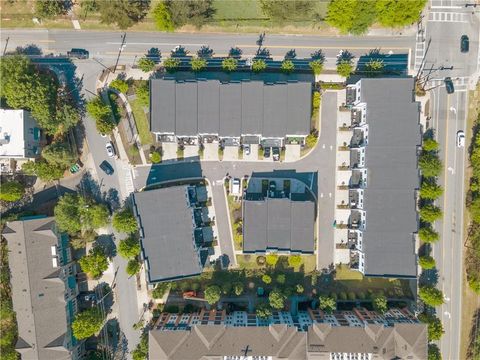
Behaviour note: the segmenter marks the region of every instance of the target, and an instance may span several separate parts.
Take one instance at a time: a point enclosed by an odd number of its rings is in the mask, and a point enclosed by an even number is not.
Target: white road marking
[[[329,198],[333,197],[332,196],[332,193],[329,193]]]
[[[322,148],[325,149],[326,145],[324,144],[323,143]]]
[[[453,12],[433,11],[428,14],[430,15],[429,16],[428,21],[435,22],[452,22],[469,23],[468,18],[470,14],[467,13]]]
[[[320,195],[320,198],[323,198],[324,196],[324,194],[322,192]]]

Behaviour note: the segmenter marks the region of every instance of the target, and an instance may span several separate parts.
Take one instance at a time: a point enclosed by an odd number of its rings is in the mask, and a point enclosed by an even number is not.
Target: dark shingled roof
[[[368,173],[368,186],[365,190],[364,207],[366,211],[366,229],[364,233],[365,274],[373,276],[416,277],[416,264],[414,236],[418,229],[418,223],[415,199],[415,191],[419,186],[419,173],[417,167],[417,148],[421,143],[421,137],[419,121],[419,104],[414,101],[414,78],[386,78],[384,79],[361,79],[361,102],[367,103],[367,123],[369,127],[369,137],[366,149],[366,166]]]
[[[295,251],[306,253],[313,253],[314,249],[314,240],[315,204],[313,200],[293,201],[288,198],[267,198],[262,200],[244,200],[244,221],[243,248],[244,252],[262,252],[268,249],[273,249]]]
[[[267,84],[260,80],[231,81],[226,83],[211,79],[191,79],[177,81],[173,79],[164,78],[151,80],[151,100],[150,127],[152,132],[167,133],[174,133],[180,136],[194,136],[198,134],[218,134],[222,136],[238,137],[242,135],[260,134],[266,137],[283,137],[287,135],[308,135],[310,131],[311,97],[312,83],[304,81],[296,81],[273,83]]]
[[[148,267],[148,277],[150,282],[155,282],[198,275],[203,272],[198,253],[194,247],[193,233],[194,229],[192,217],[192,211],[188,204],[185,186],[176,186],[135,193],[133,195],[135,210],[142,235],[141,239],[143,255]]]

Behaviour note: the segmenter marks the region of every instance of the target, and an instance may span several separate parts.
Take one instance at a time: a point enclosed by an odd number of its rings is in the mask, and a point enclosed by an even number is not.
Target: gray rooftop
[[[419,173],[417,167],[417,148],[421,143],[421,137],[419,121],[419,104],[414,101],[414,78],[388,78],[386,79],[361,79],[361,101],[367,103],[367,122],[369,126],[369,140],[366,149],[366,166],[368,173],[368,186],[365,190],[364,205],[366,212],[367,225],[364,234],[365,274],[371,276],[416,277],[416,265],[414,235],[418,229],[418,223],[415,199],[415,191],[419,186]]]
[[[57,246],[58,239],[54,231],[54,217],[10,222],[6,224],[2,234],[6,239],[8,243],[11,278],[13,308],[16,313],[16,318],[18,325],[18,340],[15,348],[21,355],[23,359],[66,359],[70,358],[66,345],[70,337],[67,333],[67,315],[65,297],[65,286],[61,276],[60,260],[57,264],[57,268],[53,266],[52,246]]]
[[[287,135],[306,135],[310,134],[311,99],[312,83],[305,81],[296,81],[265,84],[263,81],[253,80],[221,82],[213,79],[199,79],[177,80],[169,78],[151,79],[151,99],[150,128],[152,132],[165,133],[173,133],[179,136],[195,136],[199,134],[216,134],[227,137],[238,137],[242,135],[249,135],[260,134],[266,137],[283,137]]]
[[[331,353],[359,353],[372,354],[374,359],[402,359],[427,360],[427,330],[425,324],[396,324],[392,327],[385,327],[381,325],[367,325],[363,327],[333,326],[326,324],[312,324],[305,333],[298,331],[296,327],[289,327],[285,325],[273,325],[261,327],[227,327],[223,325],[196,325],[190,330],[177,330],[173,331],[157,330],[149,330],[149,358],[157,360],[212,359],[219,359],[225,357],[242,357],[246,354],[250,357],[270,356],[273,360],[282,359],[289,359],[294,360],[309,359],[327,360],[331,358]]]
[[[263,199],[255,200],[244,199],[243,204],[243,252],[263,252],[268,249],[272,249],[301,252],[306,253],[313,253],[314,247],[315,202],[310,199],[303,199],[303,201],[294,201],[288,198],[267,198]]]
[[[193,234],[194,230],[192,209],[189,207],[186,186],[175,186],[165,188],[134,193],[133,198],[135,206],[135,210],[141,231],[142,252],[147,265],[149,282],[155,282],[198,275],[203,272],[198,253],[194,246]]]

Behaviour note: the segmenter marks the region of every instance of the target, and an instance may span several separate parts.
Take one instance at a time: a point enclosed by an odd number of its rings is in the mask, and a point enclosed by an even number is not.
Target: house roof
[[[29,113],[23,110],[0,109],[0,157],[17,158],[22,158],[26,157],[26,153],[27,151],[25,141],[25,117],[30,117]]]
[[[415,191],[419,186],[419,174],[417,166],[417,148],[421,143],[421,137],[419,121],[420,104],[414,101],[414,78],[386,78],[384,79],[361,79],[361,101],[367,104],[367,122],[369,126],[368,143],[365,156],[368,175],[368,185],[364,193],[364,206],[367,223],[363,238],[365,257],[365,274],[372,276],[416,277],[416,265],[414,235],[418,228],[415,198]]]
[[[141,239],[143,256],[147,264],[149,281],[154,282],[197,275],[203,272],[198,253],[194,246],[194,229],[192,209],[189,207],[186,186],[175,186],[166,188],[133,193],[134,206],[141,233]]]
[[[259,80],[232,80],[224,83],[214,79],[196,79],[176,80],[172,78],[151,79],[151,102],[150,127],[152,132],[165,133],[174,133],[180,136],[195,136],[199,134],[215,134],[226,137],[238,137],[242,135],[248,135],[261,134],[266,137],[283,137],[287,135],[308,135],[310,131],[311,101],[312,83],[305,81],[296,81],[269,83]]]
[[[314,251],[315,202],[311,199],[304,198],[300,201],[296,201],[286,198],[264,198],[253,200],[246,198],[243,202],[244,221],[243,246],[244,252],[264,251],[267,249],[273,249],[295,251],[310,253]]]
[[[420,360],[427,359],[427,329],[425,324],[396,324],[392,327],[385,327],[381,325],[368,325],[364,327],[332,326],[328,324],[315,324],[309,327],[307,332],[299,332],[296,327],[289,327],[283,324],[260,327],[227,327],[223,325],[196,325],[190,330],[177,330],[173,331],[153,330],[149,331],[149,359],[163,360],[188,359],[215,359],[225,356],[269,356],[273,359],[330,359],[330,352],[343,353],[370,353],[380,359],[406,358],[414,360]]]
[[[8,231],[2,234],[8,242],[9,256],[9,264],[11,272],[12,300],[18,326],[18,340],[15,348],[21,353],[23,359],[69,359],[69,351],[64,347],[67,330],[67,319],[64,281],[60,278],[61,274],[60,268],[53,266],[52,257],[52,247],[58,245],[58,239],[54,231],[54,217],[46,217],[45,218],[11,222],[7,223]]]

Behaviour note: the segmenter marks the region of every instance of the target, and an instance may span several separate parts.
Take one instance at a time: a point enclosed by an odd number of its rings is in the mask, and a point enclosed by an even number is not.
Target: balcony
[[[363,130],[359,128],[355,128],[353,131],[353,134],[350,143],[350,147],[353,148],[358,148],[362,147],[366,145],[365,141],[364,132]]]
[[[364,217],[365,212],[363,211],[355,209],[351,211],[348,222],[349,229],[358,230],[364,230],[365,228],[365,215]]]
[[[350,156],[350,166],[351,170],[365,167],[365,148],[358,148],[356,149],[351,149]]]
[[[347,86],[346,91],[346,104],[347,106],[351,106],[356,103],[357,97],[357,91],[356,86]]]
[[[351,251],[350,254],[350,261],[349,265],[351,270],[360,270],[360,254],[356,251]]]
[[[351,189],[349,192],[349,205],[351,209],[363,209],[363,190],[355,189]]]
[[[347,242],[349,250],[358,250],[363,251],[363,234],[361,231],[355,230],[348,230],[348,242]]]
[[[366,187],[367,181],[367,173],[366,169],[357,169],[352,171],[352,174],[350,180],[350,188],[355,189],[362,189]]]

